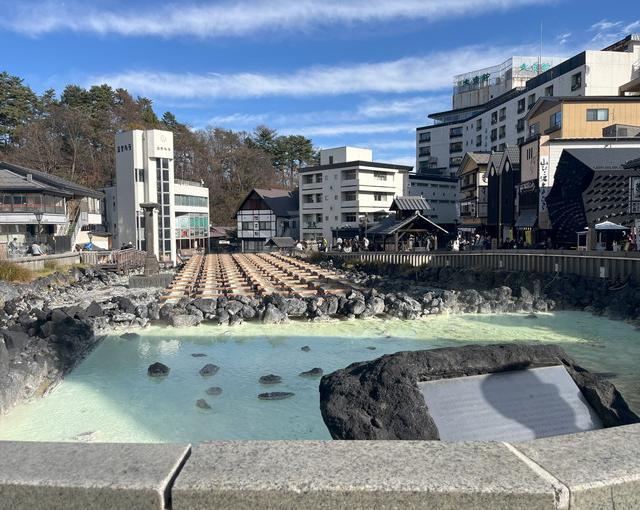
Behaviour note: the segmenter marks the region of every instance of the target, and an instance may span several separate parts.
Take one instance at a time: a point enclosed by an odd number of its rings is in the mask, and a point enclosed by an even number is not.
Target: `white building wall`
[[[341,147],[321,150],[320,155],[320,165],[343,163],[350,161],[372,161],[372,150],[370,149],[344,146],[346,147]]]
[[[424,176],[417,178],[409,176],[409,195],[424,197],[433,208],[425,214],[430,219],[439,224],[454,224],[456,220],[456,203],[458,188],[457,182],[453,182],[425,179]]]
[[[208,188],[175,183],[174,171],[173,135],[171,131],[155,130],[134,130],[116,134],[116,183],[115,188],[117,228],[113,232],[114,236],[114,246],[118,247],[125,243],[131,243],[135,246],[140,246],[139,242],[144,238],[144,229],[138,228],[137,216],[142,214],[141,203],[164,203],[164,207],[154,212],[153,228],[156,241],[154,251],[158,257],[175,263],[177,259],[176,238],[176,212],[188,212],[206,214],[207,234],[209,221],[209,207],[175,207],[175,193],[208,198]],[[166,161],[166,166],[158,173],[157,160]],[[163,182],[162,194],[158,192],[158,175]],[[113,197],[107,196],[107,206],[112,207]],[[163,240],[162,250],[159,249],[159,239]],[[159,226],[159,216],[161,216],[161,230]],[[108,226],[113,230],[113,225]]]

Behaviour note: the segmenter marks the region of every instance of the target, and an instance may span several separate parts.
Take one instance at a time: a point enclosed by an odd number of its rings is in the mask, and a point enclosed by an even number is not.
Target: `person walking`
[[[32,256],[42,256],[43,254],[42,250],[40,246],[37,242],[38,241],[34,241],[31,246],[31,252]]]

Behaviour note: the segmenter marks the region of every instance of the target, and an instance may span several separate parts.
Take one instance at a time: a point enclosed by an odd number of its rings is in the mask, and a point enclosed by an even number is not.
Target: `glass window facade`
[[[208,201],[207,197],[194,196],[177,194],[174,196],[175,206],[202,207],[208,207]]]
[[[160,206],[158,213],[158,248],[161,256],[171,256],[170,215],[166,213],[170,210],[170,196],[169,187],[170,183],[169,174],[169,160],[166,158],[156,158],[157,201]]]
[[[65,198],[51,195],[47,195],[27,193],[0,193],[0,212],[9,213],[42,212],[53,214],[65,214]]]
[[[176,216],[176,239],[185,239],[204,238],[208,236],[208,215],[201,213],[188,213]],[[252,229],[253,225],[249,222],[243,222],[242,227],[247,230]]]

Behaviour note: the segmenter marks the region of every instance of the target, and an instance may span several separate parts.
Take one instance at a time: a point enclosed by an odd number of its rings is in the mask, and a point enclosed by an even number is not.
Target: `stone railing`
[[[9,260],[13,263],[19,264],[35,271],[42,270],[45,268],[45,263],[54,264],[61,267],[74,265],[80,263],[80,257],[78,252],[69,252],[68,253],[52,254],[34,257],[32,256],[28,256],[12,258]]]
[[[498,508],[521,509],[604,509],[640,507],[640,424],[517,443],[488,442],[392,441],[216,441],[195,446],[184,444],[115,444],[0,442],[0,507],[14,510],[54,508],[76,509],[121,508],[181,510],[199,508],[235,509],[264,508],[448,508],[465,509]]]
[[[557,250],[480,250],[459,252],[441,251],[407,253],[399,252],[359,252],[353,253],[331,252],[329,256],[389,264],[406,264],[418,266],[465,268],[553,273],[572,273],[587,277],[598,278],[624,278],[628,276],[640,281],[640,252],[608,252]]]

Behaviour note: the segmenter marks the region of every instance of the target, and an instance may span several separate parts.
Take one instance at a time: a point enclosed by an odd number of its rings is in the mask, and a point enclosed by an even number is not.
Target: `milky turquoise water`
[[[372,359],[386,353],[479,343],[506,342],[553,342],[561,345],[582,365],[595,372],[606,372],[636,411],[640,413],[640,332],[625,323],[599,318],[579,312],[561,312],[553,314],[541,314],[533,320],[521,315],[469,315],[432,317],[421,321],[358,320],[327,323],[290,323],[283,325],[248,324],[235,327],[202,326],[185,330],[155,327],[141,332],[141,340],[127,341],[114,336],[107,339],[49,395],[18,407],[0,419],[0,440],[128,442],[194,442],[223,439],[329,439],[319,411],[318,380],[299,377],[300,372],[319,366],[327,373],[356,361]],[[156,361],[164,362],[172,369],[169,376],[161,380],[147,377],[147,366]],[[291,399],[276,401],[259,401],[256,394],[268,391],[286,391],[296,393]],[[259,385],[258,378],[268,372],[282,376],[283,383],[271,386]],[[215,376],[204,378],[197,373],[205,363],[214,363],[221,368]],[[223,387],[221,396],[207,396],[205,390],[211,386]],[[208,401],[211,410],[198,409],[195,404],[200,397]],[[205,353],[207,357],[192,357],[191,353]],[[308,353],[300,350],[305,344],[312,348]]]

